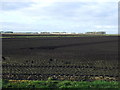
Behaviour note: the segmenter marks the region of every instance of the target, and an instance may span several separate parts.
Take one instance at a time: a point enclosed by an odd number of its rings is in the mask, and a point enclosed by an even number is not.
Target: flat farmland
[[[49,77],[60,80],[89,80],[91,76],[92,77],[100,77],[98,76],[106,77],[110,77],[115,80],[119,79],[118,78],[118,36],[93,36],[87,37],[89,36],[79,37],[55,37],[49,36],[51,37],[34,37],[28,38],[24,37],[18,38],[3,38],[2,41],[2,57],[3,77],[5,79],[14,79],[19,80],[17,79],[38,80],[45,80]]]

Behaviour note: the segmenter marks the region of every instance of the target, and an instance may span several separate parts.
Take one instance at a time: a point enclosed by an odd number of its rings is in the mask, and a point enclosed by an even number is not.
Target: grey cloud
[[[62,3],[56,2],[58,3],[54,3],[51,7],[47,7],[43,8],[45,12],[44,13],[46,12],[49,18],[50,16],[53,19],[67,20],[76,21],[74,22],[79,21],[77,22],[84,21],[90,21],[88,20],[95,21],[99,20],[101,21],[102,19],[109,20],[109,18],[107,17],[112,16],[115,14],[117,14],[117,10],[116,3],[101,3],[101,4],[94,2],[89,3],[85,2],[84,3],[78,2],[74,2],[74,3],[72,2]],[[94,8],[91,6],[95,6]],[[114,18],[113,16],[112,18]]]
[[[22,8],[29,7],[33,4],[35,3],[31,2],[1,2],[1,6],[2,5],[0,9],[6,11],[12,10],[16,10]]]
[[[100,3],[100,4],[96,2],[88,2],[90,3],[84,2],[55,2],[57,3],[53,3],[51,6],[40,8],[35,9],[37,10],[26,11],[28,10],[24,11],[23,9],[23,11],[26,15],[35,16],[33,17],[38,17],[38,18],[42,16],[53,19],[54,20],[65,20],[76,21],[74,22],[79,21],[77,22],[81,21],[85,21],[94,20],[92,21],[96,20],[94,21],[98,20],[98,21],[102,19],[108,19],[109,16],[114,16],[112,15],[117,14],[117,10],[116,3],[110,3],[112,2],[106,3]]]

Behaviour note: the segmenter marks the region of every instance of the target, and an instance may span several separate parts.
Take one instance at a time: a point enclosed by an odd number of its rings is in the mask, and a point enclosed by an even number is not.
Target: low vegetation
[[[50,78],[49,77],[47,81],[40,81],[24,80],[3,80],[3,86],[1,87],[6,88],[113,88],[115,89],[113,90],[118,89],[120,88],[118,85],[119,83],[116,81],[109,81],[111,82],[101,80],[91,81],[93,82],[87,81],[61,81],[53,80]]]

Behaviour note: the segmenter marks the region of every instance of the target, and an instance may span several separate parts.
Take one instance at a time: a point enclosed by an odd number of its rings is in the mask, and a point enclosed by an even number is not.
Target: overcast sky
[[[91,31],[105,31],[109,34],[117,34],[118,32],[118,0],[1,0],[0,3],[1,4],[0,11],[0,31],[2,30],[6,31],[10,30],[16,32],[21,32],[25,31],[32,32],[70,32],[83,33]]]

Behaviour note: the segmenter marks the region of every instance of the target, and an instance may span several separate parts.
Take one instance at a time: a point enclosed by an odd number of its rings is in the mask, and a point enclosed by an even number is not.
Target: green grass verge
[[[115,89],[119,89],[120,90],[120,88],[118,84],[120,83],[116,81],[107,82],[109,81],[94,81],[90,82],[86,81],[64,81],[50,80],[50,79],[46,81],[35,81],[29,80],[25,81],[27,80],[23,81],[25,80],[21,81],[23,80],[19,81],[11,81],[3,80],[2,84],[2,88],[90,88],[88,89],[93,88],[105,88],[107,89],[110,88],[108,89],[113,88],[115,90]]]

